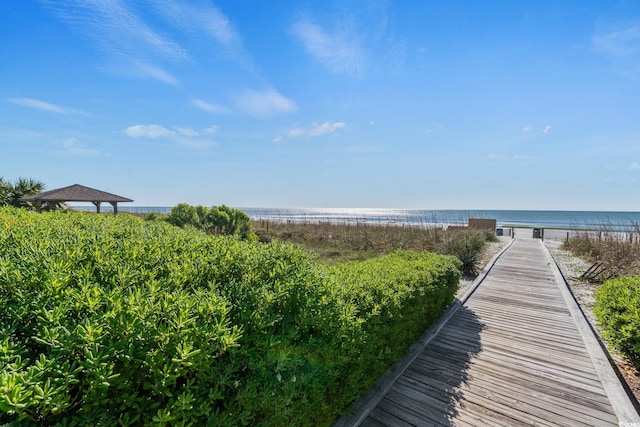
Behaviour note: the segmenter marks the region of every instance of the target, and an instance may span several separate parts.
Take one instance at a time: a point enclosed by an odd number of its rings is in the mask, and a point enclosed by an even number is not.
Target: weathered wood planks
[[[378,394],[374,403],[361,406],[367,413],[341,420],[337,425],[349,425],[376,426],[421,426],[440,425],[473,426],[538,425],[542,426],[575,425],[585,426],[618,425],[619,421],[636,422],[634,410],[627,407],[623,397],[606,387],[612,378],[603,372],[602,357],[595,354],[596,339],[585,339],[584,319],[572,304],[565,284],[542,243],[538,240],[518,239],[498,260],[470,297],[466,299],[428,341]]]

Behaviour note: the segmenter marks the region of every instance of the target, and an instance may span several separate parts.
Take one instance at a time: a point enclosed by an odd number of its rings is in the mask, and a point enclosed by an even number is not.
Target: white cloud
[[[218,144],[211,139],[211,135],[217,131],[217,126],[212,126],[203,130],[199,131],[192,128],[178,127],[171,129],[156,124],[144,125],[140,124],[125,128],[124,133],[130,137],[135,138],[147,138],[151,139],[164,138],[171,140],[187,147],[201,149],[209,148]]]
[[[297,109],[296,104],[292,101],[273,89],[260,92],[249,90],[248,89],[236,96],[235,100],[239,109],[250,115],[258,117],[270,117],[278,114],[291,112]]]
[[[524,126],[522,130],[523,133],[527,133],[531,131],[532,129],[532,127],[527,125],[528,126]]]
[[[331,133],[346,126],[346,122],[325,122],[321,124],[313,123],[312,126],[306,129],[298,128],[294,128],[290,130],[287,135],[291,138],[306,137],[317,137],[326,134]]]
[[[544,129],[543,128],[543,133],[547,134],[552,128],[550,125],[546,125]]]
[[[199,132],[193,129],[189,128],[176,128],[176,132],[181,135],[183,136],[190,137],[195,137],[200,135]]]
[[[230,112],[228,108],[217,104],[207,102],[196,98],[191,99],[193,105],[205,111],[210,113],[221,114],[226,114]]]
[[[294,23],[292,27],[292,32],[296,38],[300,40],[308,54],[324,66],[336,73],[344,73],[357,76],[361,74],[362,65],[364,61],[364,56],[362,48],[362,43],[355,31],[351,33],[343,31],[330,34],[317,24],[302,20]]]
[[[159,125],[154,124],[148,125],[143,125],[139,124],[126,128],[124,132],[129,136],[135,138],[149,138],[170,137],[175,136],[177,132],[168,129]]]
[[[85,144],[81,143],[77,138],[69,138],[63,141],[63,146],[66,154],[81,156],[95,156],[100,154],[100,151],[92,149],[85,148]]]
[[[631,171],[640,171],[640,163],[636,162],[635,162],[631,164],[630,164],[628,168]]]
[[[62,107],[39,100],[31,98],[9,98],[8,102],[25,107],[51,112],[63,114],[66,114],[70,111]]]

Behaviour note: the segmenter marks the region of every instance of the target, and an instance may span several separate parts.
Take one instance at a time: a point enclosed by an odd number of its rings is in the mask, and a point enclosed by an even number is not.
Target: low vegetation
[[[609,232],[605,230],[600,232],[583,232],[571,238],[564,243],[564,248],[589,261],[592,265],[582,278],[601,284],[595,293],[594,313],[608,341],[625,355],[636,368],[640,369],[640,243],[638,232],[632,233]]]
[[[265,244],[230,236],[212,236],[191,226],[181,230],[165,221],[146,221],[127,215],[94,215],[64,212],[35,213],[8,207],[0,208],[0,424],[41,425],[221,425],[311,426],[328,425],[378,378],[454,299],[461,262],[454,257],[399,250],[364,262],[351,262],[335,266],[316,263],[302,247],[277,240]]]
[[[589,280],[600,283],[608,279],[640,274],[640,235],[638,231],[631,233],[610,232],[605,230],[596,232],[581,232],[567,240],[563,245],[564,249],[571,251],[574,255],[584,258],[593,265],[593,269],[586,275]]]
[[[334,264],[351,260],[361,260],[389,253],[396,250],[426,251],[456,256],[461,262],[463,271],[468,274],[474,274],[477,268],[480,254],[486,242],[496,241],[495,235],[492,231],[472,230],[461,228],[445,230],[436,226],[406,227],[395,225],[361,225],[339,224],[325,222],[319,223],[292,223],[258,220],[253,222],[253,229],[261,241],[281,240],[298,244],[317,255],[317,259],[323,263]]]
[[[636,369],[640,369],[640,275],[607,280],[596,292],[596,300],[594,311],[605,333],[606,338],[632,362]]]
[[[171,224],[181,227],[191,227],[202,230],[210,234],[237,236],[241,238],[245,238],[249,237],[251,226],[251,222],[249,216],[245,213],[237,209],[231,208],[224,205],[209,208],[202,206],[193,206],[182,203],[173,207],[168,215],[162,218]],[[147,216],[147,219],[156,219],[157,215]]]

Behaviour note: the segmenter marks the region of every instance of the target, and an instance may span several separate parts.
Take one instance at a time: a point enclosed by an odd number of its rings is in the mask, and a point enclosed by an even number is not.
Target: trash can
[[[503,228],[496,228],[496,235],[499,236],[503,236],[504,232],[503,233]]]
[[[534,228],[533,231],[533,238],[542,238],[542,230],[539,228]]]

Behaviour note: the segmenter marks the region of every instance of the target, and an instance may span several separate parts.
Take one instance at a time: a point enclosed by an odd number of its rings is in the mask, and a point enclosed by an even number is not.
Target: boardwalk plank
[[[548,426],[567,425],[618,425],[618,417],[594,363],[594,352],[585,343],[584,327],[577,324],[575,308],[569,304],[553,265],[540,241],[518,239],[495,263],[481,284],[421,351],[384,392],[371,412],[360,417],[362,426],[423,426],[436,425],[469,427],[482,425],[490,427],[528,425]]]

